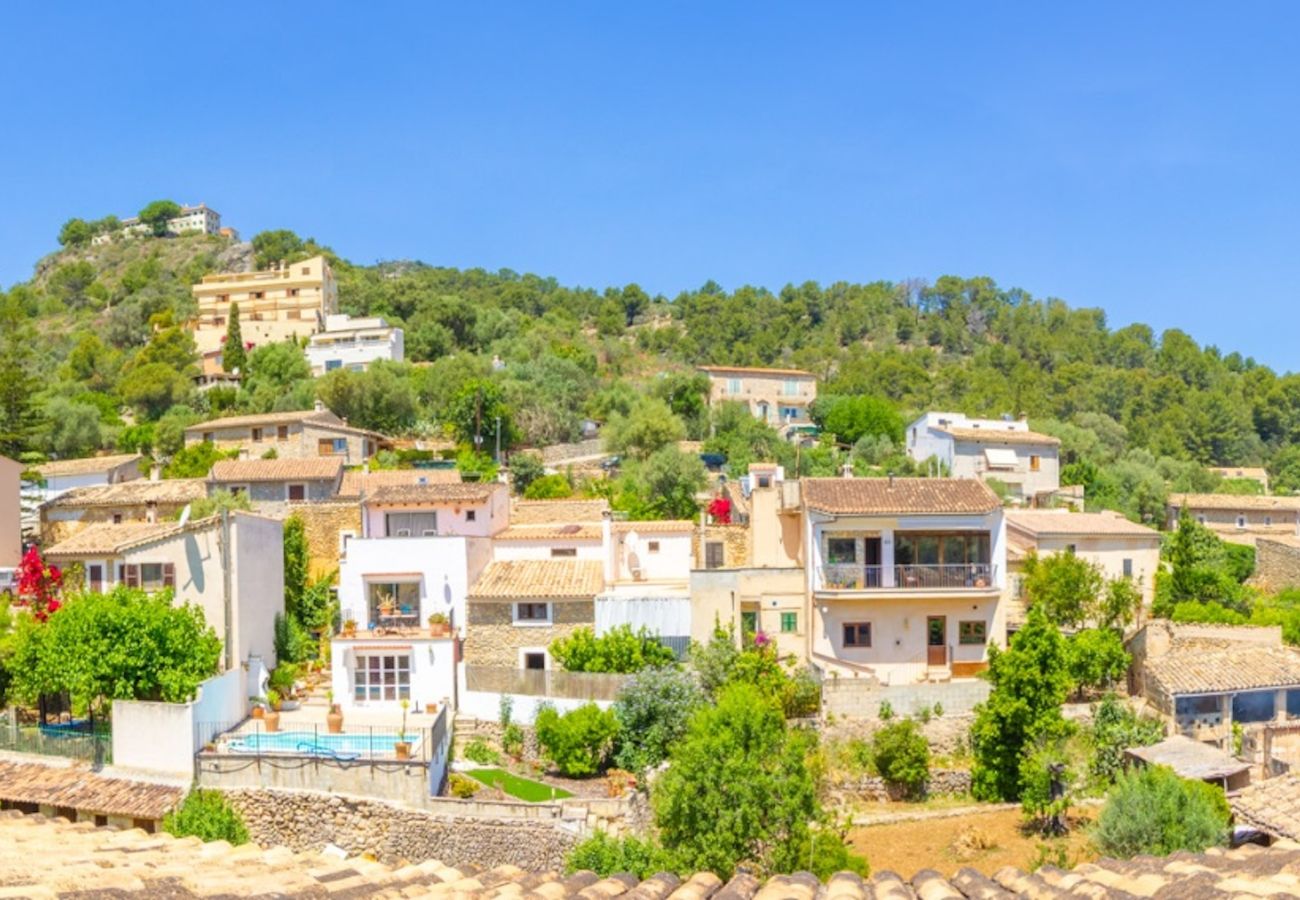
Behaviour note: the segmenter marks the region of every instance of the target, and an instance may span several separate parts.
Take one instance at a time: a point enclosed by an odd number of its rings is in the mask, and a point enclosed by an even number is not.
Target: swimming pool
[[[350,733],[334,734],[309,731],[285,731],[272,733],[257,732],[241,735],[226,746],[233,753],[281,753],[301,755],[344,756],[354,758],[396,757],[395,745],[398,739],[396,733]],[[412,756],[418,758],[416,746],[419,742],[419,734],[407,733],[407,740],[413,745]]]

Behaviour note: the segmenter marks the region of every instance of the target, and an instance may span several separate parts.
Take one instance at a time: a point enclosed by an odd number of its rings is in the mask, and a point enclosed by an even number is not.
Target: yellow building
[[[225,341],[231,305],[238,304],[241,335],[246,344],[253,345],[305,338],[324,329],[325,317],[338,311],[338,290],[331,268],[322,255],[298,262],[278,264],[272,269],[243,273],[210,274],[192,288],[198,307],[198,316],[193,325],[195,340],[200,354],[219,350]]]

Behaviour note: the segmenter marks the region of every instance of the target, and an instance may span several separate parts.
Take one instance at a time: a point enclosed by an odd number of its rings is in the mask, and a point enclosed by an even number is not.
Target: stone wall
[[[990,691],[990,682],[979,680],[885,686],[871,679],[845,678],[831,678],[823,681],[823,710],[828,714],[858,718],[878,718],[882,703],[888,701],[895,716],[917,715],[922,708],[931,708],[939,703],[946,715],[965,714],[971,712],[977,704],[986,700]]]
[[[471,665],[486,665],[514,669],[522,667],[518,651],[523,648],[547,648],[556,638],[569,636],[580,627],[594,627],[594,600],[551,601],[552,624],[543,626],[521,626],[512,624],[513,603],[503,601],[472,601],[468,603],[468,625],[464,648],[464,661]]]
[[[932,753],[945,755],[963,752],[969,749],[969,730],[974,721],[973,714],[949,714],[945,711],[944,715],[936,717],[932,716],[928,722],[917,721],[920,731],[930,744]],[[822,725],[823,738],[829,740],[861,740],[869,742],[876,731],[898,720],[883,721],[877,718],[866,719],[856,718],[836,718],[832,723]]]
[[[349,531],[359,535],[361,531],[361,514],[359,501],[333,501],[307,504],[295,504],[290,511],[303,520],[309,555],[309,576],[313,578],[328,574],[339,568],[339,535],[341,531]]]
[[[858,779],[833,785],[829,789],[831,805],[850,805],[856,801],[879,802],[905,800],[903,790],[889,786],[880,776],[863,776]],[[968,770],[942,769],[932,771],[926,787],[926,796],[969,794],[971,787],[971,774]]]
[[[1300,547],[1280,541],[1261,537],[1256,542],[1256,570],[1250,581],[1254,585],[1265,591],[1274,592],[1290,587],[1300,586]]]
[[[724,544],[724,562],[722,568],[742,568],[750,565],[750,527],[732,523],[731,525],[709,525],[696,529],[692,536],[692,554],[696,568],[705,568],[706,564],[705,543],[720,542]]]
[[[580,840],[577,833],[557,822],[440,816],[378,802],[320,794],[249,790],[226,791],[226,796],[242,816],[254,841],[264,845],[284,845],[296,851],[317,851],[332,843],[352,855],[367,853],[388,864],[436,859],[454,867],[473,863],[486,868],[512,864],[528,871],[562,870],[566,852]]]

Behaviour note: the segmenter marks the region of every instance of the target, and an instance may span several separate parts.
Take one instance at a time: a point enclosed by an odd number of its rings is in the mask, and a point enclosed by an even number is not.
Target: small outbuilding
[[[1181,735],[1173,735],[1151,746],[1134,747],[1126,750],[1126,755],[1144,765],[1166,765],[1182,778],[1202,781],[1220,786],[1227,792],[1237,792],[1250,784],[1250,765],[1217,748]]]

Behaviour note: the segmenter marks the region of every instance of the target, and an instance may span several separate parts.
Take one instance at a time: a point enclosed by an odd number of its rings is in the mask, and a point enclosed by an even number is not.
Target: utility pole
[[[499,464],[500,462],[501,448],[501,417],[497,416],[495,419],[495,430],[496,440],[495,461]]]

